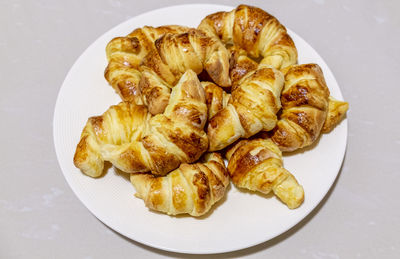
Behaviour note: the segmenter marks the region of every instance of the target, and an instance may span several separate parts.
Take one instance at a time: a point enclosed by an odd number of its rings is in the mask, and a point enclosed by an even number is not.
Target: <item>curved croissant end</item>
[[[278,147],[269,139],[255,139],[253,140],[243,140],[239,142],[227,152],[227,157],[229,161],[228,166],[228,171],[233,182],[236,186],[254,191],[258,191],[267,194],[271,191],[283,202],[291,209],[299,207],[304,202],[304,191],[302,186],[298,184],[297,180],[290,172],[283,168],[282,154]]]
[[[337,100],[331,96],[329,97],[328,112],[328,113],[325,121],[321,131],[323,133],[328,133],[333,130],[334,126],[335,128],[345,116],[347,111],[350,105],[346,102],[341,101]]]
[[[187,213],[193,216],[199,216],[203,215],[210,210],[210,208],[224,196],[226,188],[229,183],[229,177],[222,158],[219,154],[215,153],[207,154],[205,163],[187,164],[183,164],[177,169],[162,177],[156,177],[150,174],[131,174],[130,178],[132,183],[137,191],[136,196],[144,200],[146,206],[153,210],[160,211],[169,215],[174,215]]]

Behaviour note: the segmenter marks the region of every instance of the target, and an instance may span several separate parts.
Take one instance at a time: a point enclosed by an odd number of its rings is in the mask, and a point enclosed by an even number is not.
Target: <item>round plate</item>
[[[345,152],[347,136],[347,121],[345,120],[329,134],[322,136],[317,144],[311,149],[284,157],[285,167],[294,174],[305,191],[305,201],[298,209],[290,210],[274,196],[266,197],[248,192],[240,191],[231,185],[224,199],[215,206],[207,216],[196,218],[188,216],[174,217],[148,210],[142,200],[134,197],[135,190],[128,180],[110,168],[104,178],[94,179],[83,175],[73,164],[73,156],[83,128],[88,117],[101,114],[111,106],[118,103],[120,99],[104,78],[103,73],[107,64],[105,52],[106,44],[114,37],[126,35],[134,29],[146,25],[157,26],[169,24],[177,24],[196,27],[206,15],[223,10],[231,10],[235,7],[217,5],[197,4],[168,7],[152,11],[133,18],[115,27],[96,40],[78,59],[69,72],[60,90],[55,109],[53,125],[55,148],[62,171],[71,188],[82,202],[97,218],[116,231],[138,242],[164,250],[188,253],[215,253],[226,252],[246,248],[267,241],[288,230],[309,214],[319,203],[331,187],[340,169]],[[299,63],[318,63],[321,67],[332,96],[342,99],[339,87],[331,71],[317,52],[298,35],[288,29],[298,49],[299,55]]]

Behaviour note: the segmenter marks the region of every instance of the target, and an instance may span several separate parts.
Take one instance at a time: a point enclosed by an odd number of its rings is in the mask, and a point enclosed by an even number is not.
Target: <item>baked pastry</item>
[[[267,194],[271,191],[283,202],[291,209],[299,207],[304,200],[304,191],[302,186],[298,184],[297,180],[290,172],[283,168],[282,154],[279,148],[269,139],[254,139],[252,140],[241,140],[229,150],[226,155],[229,161],[228,166],[228,171],[232,181],[237,187],[243,188]]]
[[[84,173],[95,178],[101,175],[105,161],[109,161],[115,166],[126,173],[145,172],[149,171],[158,175],[164,175],[175,169],[182,163],[190,163],[195,161],[207,150],[208,142],[204,127],[207,117],[204,91],[194,72],[189,69],[174,88],[168,105],[164,113],[151,117],[145,106],[141,106],[128,102],[123,102],[108,109],[103,115],[90,118],[83,131],[74,158],[74,163]]]
[[[280,101],[280,95],[284,82],[284,76],[280,71],[273,68],[262,66],[255,71],[249,73],[239,81],[238,86],[233,89],[231,96],[226,107],[218,112],[209,122],[207,130],[207,134],[209,139],[209,151],[220,150],[242,137],[247,138],[257,133],[262,130],[269,131],[275,127],[277,120],[276,114],[279,110],[281,106]]]
[[[198,28],[206,33],[207,35],[219,38],[224,44],[236,46],[246,51],[253,59],[258,59],[262,56],[261,64],[270,65],[278,69],[287,67],[296,63],[297,59],[297,51],[294,42],[288,34],[285,28],[276,18],[259,8],[245,5],[241,5],[229,12],[219,12],[209,15],[202,20]]]
[[[199,216],[203,215],[209,211],[212,205],[219,201],[224,195],[229,182],[229,176],[226,170],[222,157],[217,153],[211,153],[206,155],[204,163],[188,164],[181,164],[179,168],[162,177],[157,177],[150,174],[131,174],[130,179],[136,190],[136,196],[144,200],[146,206],[154,210],[163,212],[169,215],[174,215],[187,213],[193,216]]]
[[[279,121],[273,131],[271,138],[279,147],[283,151],[291,151],[311,145],[319,136],[327,115],[329,98],[330,93],[325,81],[321,68],[316,64],[304,64],[302,65],[295,65],[288,69],[285,75],[285,85],[281,96],[282,110]]]
[[[131,101],[137,104],[142,104],[142,100],[139,89],[139,82],[141,77],[141,73],[138,70],[140,63],[147,54],[154,49],[154,41],[166,33],[181,33],[188,31],[188,27],[173,25],[156,27],[146,26],[136,29],[125,37],[116,37],[109,42],[106,47],[106,53],[108,61],[109,62],[104,74],[105,78],[120,96],[123,101]]]
[[[168,102],[170,90],[177,81],[186,70],[190,69],[199,74],[205,70],[214,82],[220,86],[225,87],[230,86],[231,82],[229,76],[229,53],[222,43],[218,40],[207,36],[199,30],[192,29],[187,32],[180,34],[166,34],[155,41],[155,49],[148,54],[143,61],[140,68],[143,76],[140,86],[140,90],[143,96],[143,100],[152,114],[162,113]]]
[[[349,107],[349,103],[337,100],[331,96],[329,98],[328,109],[328,113],[325,121],[322,128],[321,132],[324,133],[328,133],[344,118]]]

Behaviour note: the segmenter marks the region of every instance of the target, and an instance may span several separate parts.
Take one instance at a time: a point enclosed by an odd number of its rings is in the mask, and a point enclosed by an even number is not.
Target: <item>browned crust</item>
[[[269,149],[265,148],[260,149],[256,154],[251,154],[251,151],[260,147],[261,146],[259,142],[261,142],[264,140],[259,140],[255,139],[255,140],[243,142],[239,142],[239,147],[235,149],[235,150],[229,161],[228,167],[228,171],[233,183],[238,184],[246,175],[249,172],[256,166],[262,162],[272,157],[273,157],[273,153]]]
[[[189,134],[185,132],[180,127],[174,127],[174,124],[171,122],[166,122],[166,125],[170,124],[170,127],[158,127],[157,130],[159,132],[170,142],[175,144],[179,148],[186,154],[188,158],[188,162],[192,162],[198,159],[201,155],[203,153],[207,150],[208,144],[205,137],[205,133],[200,131],[193,128],[191,129],[191,133]]]
[[[85,161],[87,159],[88,155],[87,151],[88,149],[88,145],[87,141],[88,135],[84,135],[86,136],[81,137],[76,149],[73,160],[74,161],[74,165],[79,168],[81,163]]]
[[[243,50],[236,48],[231,48],[230,69],[230,77],[232,81],[232,92],[237,84],[237,83],[241,79],[247,74],[252,71],[256,70],[258,66],[257,62],[256,62],[251,59],[247,57],[247,55],[244,50]]]
[[[147,168],[145,164],[142,160],[143,159],[137,159],[142,156],[141,155],[139,151],[135,149],[126,149],[125,151],[120,154],[119,158],[127,164],[130,166],[128,167],[132,169],[132,172],[143,172],[147,171]]]
[[[258,51],[255,47],[256,43],[259,39],[258,35],[267,23],[273,20],[277,22],[276,18],[259,8],[251,6],[243,5],[239,5],[235,10],[235,14],[234,27],[233,34],[234,44],[239,46],[252,55],[256,57],[258,56]]]
[[[195,201],[195,206],[197,213],[202,214],[206,211],[209,203],[211,199],[211,191],[209,185],[209,180],[205,173],[200,169],[198,165],[194,165],[198,172],[193,176],[193,179],[192,183],[194,187],[195,186],[197,198]]]

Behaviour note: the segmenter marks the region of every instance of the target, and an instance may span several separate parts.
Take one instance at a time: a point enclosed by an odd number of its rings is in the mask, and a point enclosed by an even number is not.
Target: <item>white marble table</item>
[[[208,1],[114,1],[22,1],[0,1],[0,119],[0,170],[2,178],[0,185],[0,258],[133,258],[178,257],[188,258],[209,257],[173,253],[154,249],[130,240],[111,230],[95,218],[75,196],[66,182],[58,165],[53,145],[52,122],[56,96],[69,69],[80,54],[99,36],[114,26],[138,14],[164,6]],[[326,197],[308,217],[289,231],[265,243],[243,250],[213,256],[218,258],[396,258],[400,252],[400,203],[397,199],[400,195],[400,111],[398,74],[400,70],[400,17],[400,3],[396,1],[330,1],[326,0],[286,1],[248,1],[249,4],[257,5],[277,16],[281,22],[300,35],[316,49],[329,65],[336,77],[346,100],[350,103],[348,143],[347,151],[341,171],[334,185]],[[241,2],[216,0],[212,3],[236,5]]]

